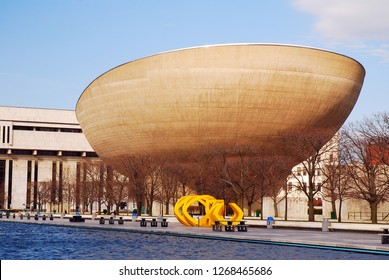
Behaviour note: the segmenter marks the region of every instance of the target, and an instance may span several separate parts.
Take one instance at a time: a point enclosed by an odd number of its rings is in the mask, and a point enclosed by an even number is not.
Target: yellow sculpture
[[[208,227],[213,225],[217,221],[222,221],[221,224],[225,225],[228,223],[224,217],[224,200],[217,199],[212,196],[208,195],[189,195],[183,197],[179,199],[175,205],[174,212],[176,217],[179,222],[185,225],[190,226],[195,226]],[[188,207],[196,202],[197,202],[203,205],[205,209],[205,214],[198,220],[194,219],[188,212]],[[235,214],[230,218],[230,221],[233,221],[233,225],[236,225],[240,222],[235,222],[242,219],[244,214],[240,207],[234,203],[229,203],[229,204]]]

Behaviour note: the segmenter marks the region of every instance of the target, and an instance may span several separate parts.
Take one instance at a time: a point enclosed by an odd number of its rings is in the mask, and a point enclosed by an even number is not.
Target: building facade
[[[61,110],[13,107],[0,107],[0,208],[17,210],[46,208],[45,197],[49,196],[57,202],[57,207],[49,210],[63,211],[70,206],[64,206],[65,198],[64,188],[66,175],[75,174],[76,178],[76,186],[82,179],[82,167],[84,162],[99,159],[84,136],[76,118],[74,110]],[[47,188],[50,193],[43,196],[42,190],[43,182],[47,185],[52,185]]]

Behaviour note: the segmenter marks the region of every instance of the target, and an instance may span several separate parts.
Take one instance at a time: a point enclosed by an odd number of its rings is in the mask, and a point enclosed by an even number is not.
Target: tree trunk
[[[376,202],[372,202],[370,203],[371,215],[371,220],[373,224],[377,224],[378,222],[377,216],[377,212],[378,204]]]
[[[314,205],[314,203],[313,196],[311,199],[310,197],[308,201],[309,209],[309,221],[311,222],[315,221]]]
[[[340,200],[339,203],[339,212],[337,213],[338,217],[338,222],[341,222],[342,220],[341,216],[342,210],[342,202],[344,201]]]
[[[263,215],[264,217],[263,213],[264,215],[263,208],[263,196],[261,196],[260,205],[261,215],[260,213],[261,217],[261,220],[263,220]]]
[[[100,216],[101,212],[101,199],[99,199],[98,202],[98,213]]]
[[[143,203],[142,201],[137,199],[136,203],[137,209],[137,216],[140,216],[142,213],[141,214],[142,210]]]
[[[152,216],[153,202],[152,200],[151,200],[147,208],[149,216]]]
[[[332,211],[336,213],[336,202],[335,204],[336,201],[332,199],[331,200],[331,205]]]
[[[252,204],[250,203],[248,203],[248,215],[246,216],[251,217],[252,217]]]
[[[169,215],[169,203],[165,203],[165,215]]]
[[[276,201],[277,200],[273,201],[274,215],[274,217],[278,217],[279,215],[278,210],[278,206],[276,202]]]

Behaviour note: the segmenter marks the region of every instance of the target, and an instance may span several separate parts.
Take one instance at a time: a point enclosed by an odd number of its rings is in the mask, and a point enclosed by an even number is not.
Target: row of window
[[[313,191],[317,191],[315,190],[321,191],[322,185],[322,183],[313,183]],[[293,187],[296,187],[296,183],[295,186],[292,182],[288,182],[288,192],[289,192],[293,191]],[[298,185],[300,189],[302,187],[304,188],[307,188],[308,186],[306,182],[303,182],[301,187],[300,185]]]
[[[301,175],[305,176],[307,175],[307,171],[306,170],[299,167],[298,166],[296,173],[297,176],[301,176]],[[321,171],[320,169],[316,169],[316,176],[321,176],[322,174],[321,175]]]
[[[82,133],[82,129],[76,128],[66,128],[50,127],[46,127],[28,126],[22,126],[14,125],[13,128],[13,130],[26,131],[35,131],[52,132],[56,132],[75,133]]]
[[[98,157],[98,155],[94,152],[89,152],[69,151],[62,151],[42,150],[35,150],[15,149],[0,149],[0,154],[24,155],[37,156],[53,156],[74,157]]]

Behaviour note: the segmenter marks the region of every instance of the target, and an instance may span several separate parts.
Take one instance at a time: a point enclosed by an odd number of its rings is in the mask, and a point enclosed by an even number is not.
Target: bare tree
[[[38,208],[39,210],[43,210],[43,206],[46,206],[47,203],[51,203],[51,202],[52,182],[49,179],[48,181],[44,181],[38,182],[37,191],[37,200]]]
[[[169,212],[170,205],[174,205],[178,199],[179,191],[179,181],[177,178],[176,174],[173,169],[168,168],[164,168],[162,173],[161,174],[161,191],[159,199],[164,206],[165,208],[165,214],[168,215],[170,211]]]
[[[105,180],[104,203],[106,207],[108,212],[111,212],[113,207],[115,203],[115,182],[114,178],[115,170],[112,164],[108,162],[107,166],[107,170],[105,174]]]
[[[116,207],[115,211],[117,212],[115,213],[119,213],[121,203],[127,200],[128,200],[128,189],[130,184],[129,183],[129,178],[126,176],[114,170],[113,172],[113,176],[112,185],[110,189],[112,193],[111,198],[112,196],[113,203]]]
[[[145,157],[142,155],[130,155],[117,159],[111,163],[116,169],[119,172],[124,176],[128,178],[129,182],[128,193],[128,198],[132,198],[135,200],[137,209],[137,215],[140,215],[142,210],[145,206],[146,186],[147,169],[145,167]]]
[[[341,217],[343,202],[351,197],[352,186],[350,182],[350,178],[348,175],[346,162],[343,153],[343,149],[340,149],[338,156],[334,156],[327,158],[321,167],[320,171],[324,176],[325,179],[322,183],[322,195],[323,199],[331,203],[331,211],[337,216],[338,222],[342,222],[342,215]],[[336,203],[338,201],[338,210],[337,212]]]
[[[145,172],[145,197],[147,204],[147,213],[152,216],[153,210],[153,206],[156,199],[160,197],[161,189],[161,184],[163,165],[162,160],[158,159],[155,157],[147,156],[143,156],[143,165]]]
[[[373,119],[366,118],[361,122],[350,123],[342,132],[342,136],[345,144],[345,153],[347,157],[347,171],[353,183],[352,197],[358,199],[367,201],[370,207],[372,223],[378,223],[377,210],[380,203],[388,200],[389,193],[388,178],[388,167],[385,163],[385,144],[381,144],[385,135],[387,127],[375,121],[373,116]]]
[[[256,202],[264,196],[264,191],[265,181],[263,172],[258,172],[260,166],[255,148],[247,146],[240,146],[231,148],[225,147],[219,147],[215,157],[217,161],[215,165],[217,172],[219,175],[222,182],[230,187],[234,191],[237,196],[238,204],[243,208],[245,200],[248,207],[248,216],[251,216],[253,203]]]
[[[70,212],[70,210],[75,203],[75,193],[76,179],[75,172],[72,172],[71,168],[65,167],[63,171],[63,194],[65,198],[65,202],[67,207],[67,212]]]
[[[266,195],[270,197],[273,202],[274,216],[277,217],[279,216],[278,207],[279,203],[287,199],[288,191],[286,186],[287,180],[287,176],[290,171],[288,167],[284,163],[281,156],[273,154],[267,156],[262,160],[263,164],[262,172],[265,179],[266,185]],[[285,219],[287,216],[287,211],[285,214]],[[261,209],[261,213],[263,213],[263,209]]]
[[[290,155],[299,162],[301,162],[296,172],[292,172],[293,177],[296,179],[297,183],[295,187],[299,190],[304,193],[308,200],[308,211],[309,221],[315,221],[315,215],[314,209],[315,203],[315,197],[320,191],[320,181],[317,180],[317,169],[320,169],[323,158],[329,155],[333,151],[336,141],[329,141],[328,136],[329,134],[327,130],[321,130],[311,131],[301,130],[300,133],[294,134],[285,134],[281,136],[283,142],[284,148],[287,148]]]

